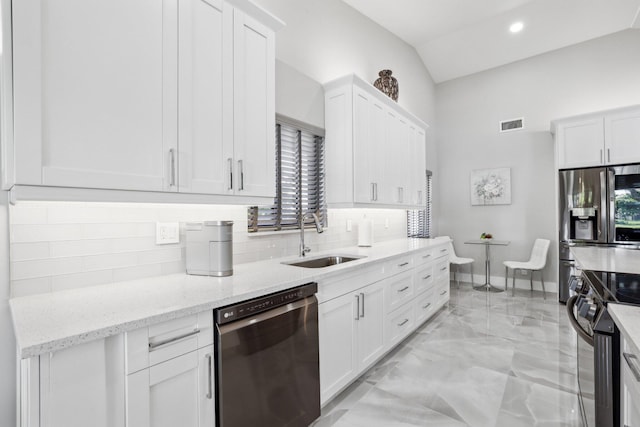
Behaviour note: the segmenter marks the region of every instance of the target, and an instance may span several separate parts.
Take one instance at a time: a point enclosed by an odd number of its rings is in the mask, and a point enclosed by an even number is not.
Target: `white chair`
[[[455,253],[453,245],[451,239],[449,242],[449,250],[450,252],[449,261],[452,266],[455,265],[454,274],[454,280],[456,280],[457,286],[459,289],[460,285],[459,279],[457,277],[458,270],[460,266],[469,264],[470,268],[471,280],[472,287],[474,282],[473,275],[473,265],[474,259],[470,258],[458,257]]]
[[[543,270],[546,264],[546,260],[550,241],[546,239],[536,239],[532,249],[531,255],[529,260],[525,262],[511,261],[504,261],[505,269],[505,290],[508,290],[508,270],[513,269],[513,274],[512,295],[515,295],[515,282],[516,272],[519,270],[528,270],[530,273],[530,284],[532,292],[533,290],[533,272],[539,270],[543,293],[543,298],[546,299],[545,285],[543,278]]]

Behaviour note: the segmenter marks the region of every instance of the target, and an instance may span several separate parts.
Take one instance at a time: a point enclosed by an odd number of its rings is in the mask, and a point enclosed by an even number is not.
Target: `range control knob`
[[[588,321],[593,322],[597,315],[599,310],[598,309],[598,305],[594,303],[588,305],[588,310],[585,316],[584,316]]]

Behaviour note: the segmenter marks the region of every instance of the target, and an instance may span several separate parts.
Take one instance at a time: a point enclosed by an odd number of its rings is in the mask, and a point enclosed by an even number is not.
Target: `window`
[[[427,170],[426,173],[426,181],[425,198],[426,204],[425,209],[415,210],[407,210],[407,236],[409,237],[430,238],[432,231],[432,172]]]
[[[312,227],[314,223],[311,213],[317,214],[323,226],[326,226],[327,220],[325,197],[324,168],[324,131],[286,117],[278,116],[276,127],[276,197],[272,206],[254,206],[248,208],[248,231],[251,232],[299,229],[299,221],[300,215],[309,214],[305,221],[305,227]]]

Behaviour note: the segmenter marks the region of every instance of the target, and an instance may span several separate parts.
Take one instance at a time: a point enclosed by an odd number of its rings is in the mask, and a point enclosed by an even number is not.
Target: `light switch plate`
[[[156,224],[156,244],[159,245],[179,243],[179,222],[162,223],[158,222]]]

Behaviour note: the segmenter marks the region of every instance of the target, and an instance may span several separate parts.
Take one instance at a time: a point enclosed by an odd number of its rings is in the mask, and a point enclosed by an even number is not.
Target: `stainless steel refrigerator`
[[[575,264],[569,248],[578,245],[593,245],[631,247],[640,248],[640,163],[631,165],[563,170],[559,171],[559,301],[566,303],[569,296],[569,279],[575,272]]]

